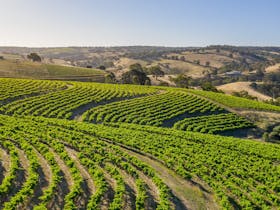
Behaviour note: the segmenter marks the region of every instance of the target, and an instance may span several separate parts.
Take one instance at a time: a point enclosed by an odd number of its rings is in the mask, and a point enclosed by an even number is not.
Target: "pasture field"
[[[105,72],[100,70],[87,68],[77,67],[66,66],[51,64],[39,63],[18,59],[5,59],[0,61],[0,77],[15,78],[37,79],[66,80],[92,81],[99,82],[103,82],[104,78]]]

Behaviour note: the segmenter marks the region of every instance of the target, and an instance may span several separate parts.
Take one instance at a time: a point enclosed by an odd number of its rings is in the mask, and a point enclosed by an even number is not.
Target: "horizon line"
[[[72,45],[64,46],[60,45],[54,46],[31,46],[11,45],[0,45],[0,48],[5,48],[3,47],[10,48],[38,48],[36,49],[43,48],[108,48],[127,47],[153,47],[172,48],[198,48],[217,47],[217,46],[224,47],[268,47],[280,47],[280,44],[279,46],[275,45],[241,45],[221,44],[213,44],[201,46],[176,46],[152,45],[136,45],[138,44],[134,45],[91,45],[87,45],[89,46],[83,45]]]

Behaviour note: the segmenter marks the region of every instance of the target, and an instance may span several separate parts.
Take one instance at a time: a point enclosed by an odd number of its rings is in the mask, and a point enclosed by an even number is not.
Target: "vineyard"
[[[170,92],[130,100],[107,104],[108,105],[101,106],[88,110],[83,116],[84,121],[95,122],[117,122],[134,123],[138,124],[145,125],[161,126],[164,122],[168,120],[179,116],[183,114],[191,116],[197,114],[204,114],[210,112],[210,113],[221,112],[223,111],[223,109],[212,103],[204,99],[202,99],[196,96],[181,92],[170,91]]]
[[[164,209],[173,209],[183,204],[176,203],[176,196],[172,189],[167,185],[153,168],[133,155],[137,150],[143,154],[150,154],[176,173],[185,179],[194,182],[200,180],[212,189],[219,204],[228,210],[233,207],[253,209],[270,209],[280,205],[280,198],[279,179],[280,173],[278,164],[280,160],[279,145],[267,144],[226,137],[214,136],[206,134],[190,133],[168,129],[128,124],[113,124],[109,126],[88,124],[62,120],[39,118],[28,118],[20,119],[11,117],[1,116],[1,147],[8,155],[11,163],[0,186],[1,192],[0,197],[3,209],[12,209],[16,207],[41,209],[57,208],[74,209],[79,208],[96,209],[100,208],[117,209],[123,209],[127,205],[132,205],[137,209],[147,209],[151,208]],[[158,189],[152,193],[151,188]],[[63,185],[68,190],[62,189]],[[133,188],[128,191],[128,187]]]
[[[134,97],[147,94],[151,94],[157,91],[148,87],[146,88],[140,88],[137,86],[129,86],[124,85],[120,86],[99,84],[81,83],[69,83],[67,89],[62,90],[46,94],[39,96],[30,97],[20,100],[18,100],[1,107],[0,110],[2,113],[10,115],[28,115],[49,117],[62,118],[71,118],[75,114],[71,111],[82,107],[85,105],[91,104],[91,106],[97,105],[100,102]]]
[[[224,136],[213,134],[223,134],[229,131],[238,132],[242,129],[251,129],[256,125],[227,108],[226,97],[202,91],[160,87],[90,83],[7,79],[0,79],[0,209],[33,209],[37,210],[50,209],[108,209],[112,210],[131,209],[156,209],[160,210],[181,209],[280,209],[280,146],[276,144]],[[275,106],[258,102],[244,101],[234,97],[230,107],[279,111]]]
[[[238,116],[232,113],[228,114],[221,114],[198,117],[185,118],[184,120],[180,121],[177,122],[174,126],[175,129],[205,133],[209,133],[212,134],[225,131],[243,128],[253,127],[253,124],[248,121],[244,118]]]
[[[97,69],[87,68],[83,68],[75,66],[76,67],[58,65],[52,64],[33,62],[24,60],[19,56],[15,58],[0,59],[0,77],[11,78],[27,78],[40,79],[59,80],[63,80],[85,81],[104,82],[105,78],[105,72]]]
[[[280,112],[280,107],[262,102],[252,100],[244,98],[228,95],[227,95],[220,93],[213,92],[207,91],[194,90],[188,89],[190,90],[186,91],[194,94],[199,95],[212,100],[229,107],[241,109],[248,109],[263,110]]]
[[[1,79],[0,77],[0,103],[3,104],[11,101],[14,100],[26,97],[31,96],[39,95],[45,93],[61,90],[66,88],[66,83],[59,82],[41,81],[31,80],[9,79]]]

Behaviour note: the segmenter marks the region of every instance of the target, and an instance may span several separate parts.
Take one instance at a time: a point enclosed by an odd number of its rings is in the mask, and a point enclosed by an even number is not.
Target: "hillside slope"
[[[163,209],[169,210],[226,209],[277,209],[280,204],[279,175],[280,145],[259,141],[229,137],[257,127],[250,120],[240,116],[240,112],[266,114],[267,119],[279,120],[280,107],[264,103],[218,93],[179,88],[77,82],[0,78],[0,208],[7,209],[144,209],[154,210]],[[83,122],[75,120],[77,115],[82,115]]]
[[[230,95],[234,92],[247,91],[249,95],[256,97],[258,98],[256,99],[263,101],[267,100],[271,100],[273,98],[269,96],[268,96],[257,91],[250,87],[251,82],[233,82],[235,83],[224,84],[226,85],[217,86],[217,89],[221,90],[227,94],[231,94]]]
[[[139,63],[144,67],[149,67],[155,65],[159,65],[166,74],[173,75],[184,74],[196,78],[209,79],[209,74],[211,74],[211,80],[216,83],[223,84],[230,82],[239,81],[234,78],[225,76],[225,72],[237,71],[241,72],[246,80],[253,81],[259,80],[256,70],[262,70],[264,74],[268,74],[277,70],[280,57],[280,47],[243,47],[220,45],[215,46],[199,47],[163,47],[149,46],[91,47],[74,47],[40,48],[3,47],[0,47],[0,56],[9,59],[20,59],[25,58],[29,53],[34,52],[38,53],[43,59],[46,62],[54,64],[64,64],[83,67],[91,66],[94,68],[105,67],[109,71],[116,73],[116,77],[120,78],[123,73],[126,72],[130,64]]]
[[[5,59],[0,61],[0,77],[24,78],[47,79],[71,80],[91,81],[102,82],[104,81],[105,72],[100,70],[77,67],[64,66],[51,64],[40,63],[28,61],[20,59]]]

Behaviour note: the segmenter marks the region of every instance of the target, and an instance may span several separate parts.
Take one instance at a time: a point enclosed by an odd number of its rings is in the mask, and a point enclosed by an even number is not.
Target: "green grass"
[[[62,66],[58,65],[38,63],[29,61],[21,60],[6,59],[4,60],[0,60],[0,77],[9,77],[22,78],[26,78],[47,79],[45,78],[53,79],[57,78],[62,79],[60,78],[79,77],[87,77],[102,76],[106,73],[100,70],[78,67]]]
[[[252,100],[244,98],[229,95],[221,94],[223,93],[218,93],[207,91],[195,90],[189,89],[188,92],[205,97],[224,105],[233,108],[262,110],[271,111],[275,111],[280,112],[280,106],[277,106],[262,102]]]
[[[104,75],[104,72],[100,70],[92,69],[88,68],[76,67],[72,67],[56,65],[48,64],[44,64],[44,65],[48,72],[50,76],[63,76],[67,75],[72,76],[87,76],[96,75],[94,74]]]

